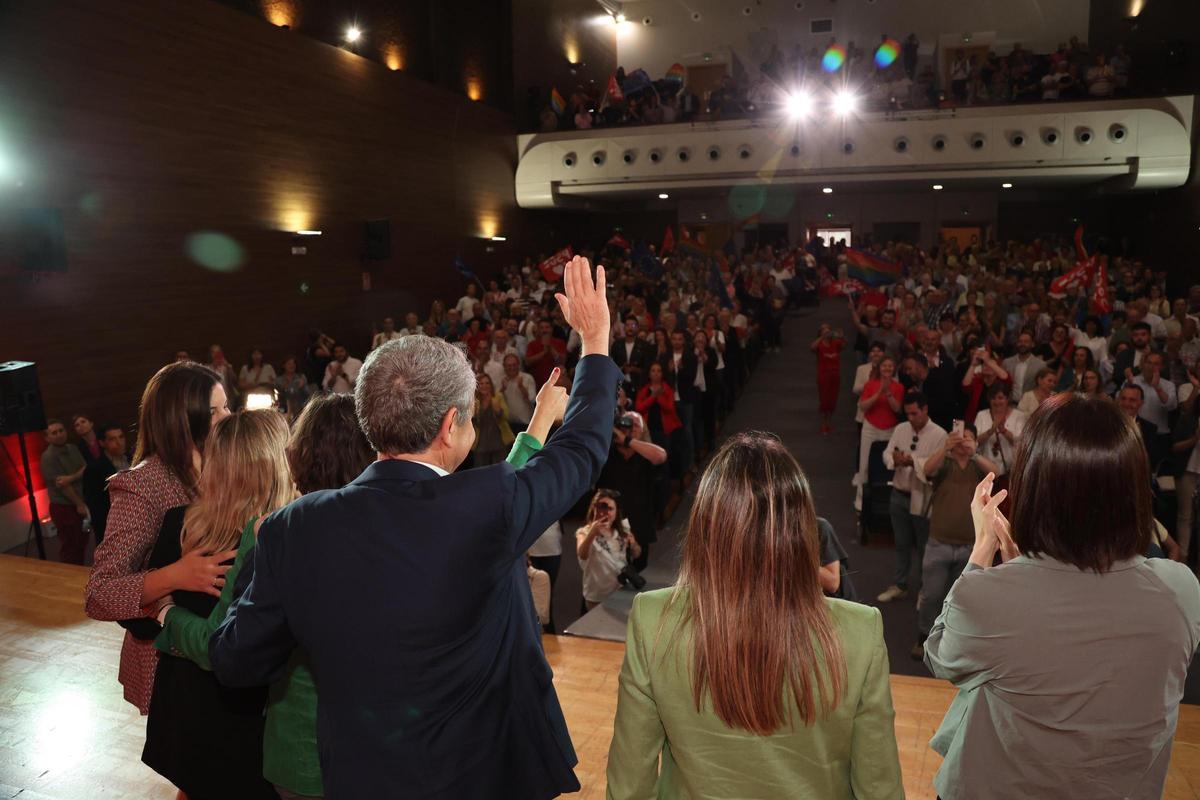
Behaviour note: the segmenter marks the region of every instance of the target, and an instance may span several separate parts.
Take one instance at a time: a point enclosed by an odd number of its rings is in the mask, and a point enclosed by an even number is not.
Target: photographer
[[[656,512],[653,492],[659,466],[667,462],[667,451],[650,441],[641,415],[635,412],[624,412],[614,421],[613,436],[608,459],[596,484],[600,490],[613,492],[619,495],[624,516],[628,521],[639,546],[633,565],[636,570],[644,569],[648,561],[650,545],[656,541]]]
[[[641,554],[641,548],[621,517],[618,493],[605,489],[598,489],[590,503],[585,524],[576,532],[577,554],[582,572],[583,614],[600,604],[620,586],[619,576],[630,564],[630,553],[636,560]]]

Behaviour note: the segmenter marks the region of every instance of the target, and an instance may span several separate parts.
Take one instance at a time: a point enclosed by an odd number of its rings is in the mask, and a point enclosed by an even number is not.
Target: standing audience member
[[[1166,455],[1159,447],[1159,439],[1156,425],[1143,417],[1141,413],[1144,403],[1144,390],[1140,384],[1128,382],[1119,390],[1117,397],[1117,403],[1122,412],[1131,419],[1133,423],[1139,430],[1152,476]]]
[[[1036,376],[1034,388],[1024,393],[1018,405],[1018,410],[1027,415],[1032,415],[1040,405],[1044,401],[1054,394],[1059,378],[1058,374],[1052,369],[1048,367],[1039,371]]]
[[[142,760],[191,798],[276,798],[274,789],[263,777],[263,712],[267,698],[266,687],[224,688],[204,667],[179,654],[160,654],[151,700]],[[169,510],[148,564],[151,569],[172,564],[187,554],[251,549],[257,520],[289,503],[296,495],[285,455],[288,433],[286,419],[274,408],[241,412],[216,422],[206,443],[205,460],[197,486],[198,498],[191,506]],[[175,590],[157,616],[161,625],[176,607],[203,619],[210,616],[225,588],[215,597],[205,592]],[[226,577],[232,584],[239,565],[235,561]]]
[[[977,433],[977,444],[995,467],[994,471],[998,477],[1007,476],[1014,461],[1018,444],[1026,426],[1028,417],[1024,412],[1013,408],[1007,388],[1000,384],[991,388],[987,394],[988,408],[979,412],[974,423]]]
[[[632,609],[607,772],[610,797],[708,797],[735,798],[779,796],[899,800],[904,794],[895,736],[886,649],[879,610],[823,596],[819,573],[817,520],[807,479],[791,455],[775,437],[755,433],[734,435],[716,454],[703,474],[689,521],[677,586],[636,595]]]
[[[287,413],[289,419],[296,419],[308,400],[309,396],[309,387],[306,375],[298,371],[297,362],[295,356],[286,356],[281,365],[282,372],[276,378],[275,385],[281,409]]]
[[[265,363],[263,352],[256,347],[250,354],[250,361],[241,367],[239,374],[238,387],[243,396],[263,387],[274,389],[276,378],[276,373],[272,365]]]
[[[150,571],[145,566],[158,538],[165,515],[171,509],[191,504],[196,498],[204,445],[212,425],[229,415],[225,391],[218,375],[208,368],[188,361],[163,366],[148,382],[141,400],[133,468],[113,476],[108,483],[111,504],[104,541],[96,549],[93,566],[85,591],[85,612],[94,620],[127,622],[156,614],[172,591],[183,590],[219,596],[228,567],[222,563],[236,556],[232,551],[205,554],[194,550],[173,563]],[[118,678],[124,688],[124,698],[147,715],[159,656],[152,642],[127,631],[122,648]]]
[[[645,383],[647,369],[654,356],[653,350],[650,345],[638,338],[639,323],[636,315],[628,315],[624,321],[624,337],[613,342],[610,352],[613,360],[622,371],[625,380],[632,384],[635,391]]]
[[[925,461],[920,478],[932,485],[928,539],[924,551],[922,565],[922,582],[918,607],[918,639],[912,650],[912,657],[918,661],[924,658],[923,645],[940,613],[946,596],[966,566],[974,541],[971,504],[977,485],[990,473],[995,473],[995,465],[977,452],[976,431],[972,425],[964,425],[962,431],[954,431],[944,438],[942,446]]]
[[[1033,334],[1028,331],[1023,331],[1017,336],[1016,347],[1016,354],[1004,360],[1003,369],[1011,378],[1011,386],[1012,398],[1013,402],[1019,402],[1025,393],[1032,390],[1036,383],[1037,376],[1047,365],[1042,359],[1032,353],[1036,344]]]
[[[511,429],[515,434],[523,431],[528,425],[534,409],[533,401],[538,391],[533,377],[520,369],[520,359],[515,353],[510,353],[504,357],[503,364],[504,373],[500,383],[500,391],[504,398],[508,411],[508,421]]]
[[[328,365],[321,385],[325,390],[335,393],[352,393],[364,362],[350,356],[345,345],[337,344],[333,348],[333,359]]]
[[[657,468],[666,463],[668,456],[665,449],[651,442],[642,417],[637,411],[626,411],[616,421],[613,428],[613,438],[608,458],[597,481],[597,487],[613,492],[615,497],[619,497],[623,516],[628,522],[639,546],[633,562],[634,569],[641,571],[647,565],[650,547],[656,540],[656,512],[653,493]]]
[[[476,435],[473,451],[475,467],[485,467],[500,463],[504,458],[515,437],[508,423],[508,410],[502,393],[496,391],[491,379],[486,373],[480,372],[477,376],[474,423]]]
[[[884,603],[907,596],[913,560],[911,555],[916,551],[917,581],[921,581],[924,552],[929,533],[930,488],[922,478],[925,462],[941,449],[947,435],[944,429],[930,419],[928,398],[919,392],[905,394],[903,409],[906,419],[894,428],[883,458],[886,466],[894,471],[889,507],[896,552],[896,566],[892,584],[877,597],[877,602]]]
[[[871,444],[889,441],[893,430],[898,423],[904,392],[903,387],[895,377],[896,362],[889,356],[884,356],[879,365],[878,376],[867,381],[858,404],[864,414],[864,422],[860,442],[858,471],[854,481],[857,488],[855,508],[861,511],[862,487],[867,479]]]
[[[126,447],[126,437],[120,425],[106,424],[101,428],[103,449],[100,456],[88,464],[82,479],[83,498],[88,508],[97,548],[103,540],[107,525],[107,520],[111,505],[107,483],[112,476],[129,468],[130,464]]]
[[[84,531],[84,521],[88,515],[88,508],[84,501],[80,484],[87,466],[79,448],[69,444],[66,426],[59,419],[49,419],[45,433],[47,446],[41,456],[40,467],[42,479],[47,489],[50,506],[49,510],[60,544],[59,559],[64,563],[83,565],[86,546],[86,535]]]
[[[840,330],[835,330],[829,325],[824,323],[819,326],[817,338],[810,344],[810,350],[817,356],[817,378],[819,399],[820,431],[823,434],[833,433],[832,416],[835,411],[840,384],[840,354],[846,342]]]
[[[1163,357],[1161,353],[1153,352],[1146,355],[1141,362],[1141,372],[1130,382],[1142,389],[1144,401],[1139,415],[1155,425],[1153,452],[1164,454],[1170,449],[1170,429],[1169,416],[1178,406],[1177,386],[1162,375]]]
[[[703,371],[694,351],[686,347],[686,335],[683,331],[675,330],[670,335],[670,351],[663,361],[664,376],[674,391],[675,410],[683,425],[694,451],[698,454],[699,450],[696,446],[697,437],[703,437],[700,428],[701,422],[697,420],[697,415],[701,413],[700,405],[702,397],[700,388],[703,382]]]
[[[555,336],[552,323],[548,321],[542,321],[538,328],[538,338],[530,341],[526,353],[525,363],[538,388],[544,384],[553,370],[557,367],[561,368],[565,366],[566,354],[566,341]]]
[[[671,465],[671,477],[679,480],[691,465],[691,441],[676,411],[674,393],[664,379],[664,369],[662,363],[652,362],[648,369],[648,382],[638,391],[635,401],[635,408],[644,420],[652,441],[667,452]]]
[[[373,350],[385,343],[394,339],[398,338],[404,334],[396,330],[394,319],[390,316],[384,318],[382,324],[382,330],[374,334],[370,349]]]
[[[620,587],[619,577],[641,554],[641,548],[623,516],[618,492],[602,488],[596,491],[589,506],[584,524],[576,532],[576,553],[582,573],[583,612],[593,609]]]
[[[100,457],[103,451],[102,443],[96,432],[95,427],[91,419],[81,414],[76,414],[71,418],[72,427],[79,439],[77,446],[85,462],[89,463]]]
[[[1011,525],[998,510],[1005,493],[991,494],[991,480],[981,482],[971,506],[976,538],[967,567],[952,588],[925,644],[925,662],[935,676],[952,681],[960,691],[930,745],[944,758],[933,784],[943,800],[1055,797],[1064,800],[1162,796],[1187,670],[1200,641],[1200,585],[1186,566],[1165,559],[1145,559],[1153,528],[1150,479],[1137,430],[1108,399],[1065,393],[1049,399],[1031,420],[1013,468]],[[1081,757],[1080,747],[1104,757]],[[998,549],[1005,564],[992,567]]]

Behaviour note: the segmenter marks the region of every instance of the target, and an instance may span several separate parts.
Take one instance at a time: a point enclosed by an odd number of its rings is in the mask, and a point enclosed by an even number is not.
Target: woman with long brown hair
[[[148,570],[147,564],[168,509],[190,505],[197,495],[204,444],[212,424],[229,415],[225,390],[217,373],[194,362],[178,362],[163,367],[150,379],[142,396],[133,468],[113,476],[108,483],[111,504],[104,540],[96,549],[93,568],[85,590],[85,611],[92,619],[123,622],[127,628],[158,610],[157,606],[173,591],[186,590],[219,596],[224,583],[225,562],[235,553],[193,551],[161,569]],[[144,714],[148,713],[158,658],[151,636],[138,638],[131,630],[123,643],[118,677],[126,698]]]
[[[877,609],[824,597],[819,579],[818,532],[810,487],[803,471],[778,439],[762,432],[735,435],[717,452],[702,476],[688,525],[677,586],[637,595],[631,612],[607,777],[609,798],[688,797],[811,797],[831,800],[903,798],[881,615]]]
[[[600,604],[620,586],[618,575],[631,563],[641,555],[641,547],[626,523],[620,502],[620,492],[600,487],[595,493],[589,505],[585,523],[576,532],[576,552],[582,573],[583,612],[589,610]]]
[[[143,761],[188,795],[188,800],[235,798],[274,800],[276,793],[262,775],[263,712],[267,688],[231,689],[221,686],[204,666],[179,655],[169,654],[160,657],[149,712]],[[233,551],[254,529],[259,518],[284,506],[297,496],[285,454],[289,431],[284,416],[272,408],[242,412],[217,422],[206,442],[204,466],[199,480],[197,501],[187,508],[168,511],[148,566],[167,564],[188,553]],[[219,600],[204,592],[176,591],[157,616],[162,623],[179,609],[207,618]]]

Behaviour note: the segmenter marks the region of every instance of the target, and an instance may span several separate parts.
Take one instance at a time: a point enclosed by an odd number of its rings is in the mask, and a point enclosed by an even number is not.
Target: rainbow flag
[[[679,63],[674,63],[667,71],[663,79],[678,86],[683,84],[686,74],[685,67]]]
[[[856,279],[870,286],[875,287],[898,282],[902,277],[902,269],[899,263],[886,261],[870,254],[847,247],[845,253],[849,277]]]
[[[555,87],[551,90],[550,102],[551,106],[555,113],[561,116],[565,111],[565,100]]]

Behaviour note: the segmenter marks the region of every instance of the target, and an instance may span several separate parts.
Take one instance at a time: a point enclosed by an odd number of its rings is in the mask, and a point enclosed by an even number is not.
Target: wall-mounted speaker
[[[35,364],[31,362],[11,361],[0,364],[0,435],[9,435],[17,433],[26,433],[44,430],[46,426],[46,421]]]
[[[382,220],[369,220],[365,223],[364,240],[364,258],[368,260],[384,260],[390,258],[390,220],[384,219]]]

